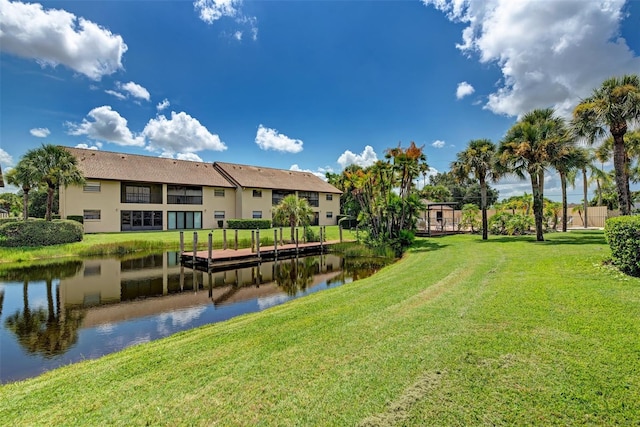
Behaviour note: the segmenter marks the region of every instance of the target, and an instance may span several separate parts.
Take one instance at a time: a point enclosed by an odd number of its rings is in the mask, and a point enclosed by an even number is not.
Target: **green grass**
[[[420,240],[400,262],[384,268],[375,276],[255,313],[135,347],[99,359],[65,367],[26,381],[0,387],[0,425],[282,425],[406,425],[639,425],[640,416],[640,279],[627,277],[601,265],[610,254],[601,232],[581,232],[547,235],[548,242],[535,242],[532,237],[492,237],[487,242],[465,235]]]
[[[164,231],[162,232],[138,232],[86,234],[82,242],[44,247],[34,247],[12,248],[0,247],[0,269],[13,268],[12,264],[60,258],[74,258],[94,256],[119,255],[139,251],[175,250],[179,249],[179,231]],[[251,230],[238,230],[239,247],[249,247],[251,243]],[[273,229],[260,231],[261,245],[272,245],[274,237]],[[207,247],[209,230],[199,230],[198,235],[198,244],[200,249]],[[339,240],[339,230],[337,226],[326,226],[327,240]],[[223,231],[214,229],[213,234],[214,248],[222,248],[223,242]],[[184,231],[185,250],[190,251],[193,246],[193,231]],[[348,230],[343,230],[343,240],[355,240],[355,233]],[[227,237],[229,248],[234,245],[234,231],[227,231]],[[283,228],[283,238],[288,240],[290,233],[290,228]],[[318,233],[318,227],[312,227],[314,231]],[[300,239],[302,239],[302,229],[300,229]]]

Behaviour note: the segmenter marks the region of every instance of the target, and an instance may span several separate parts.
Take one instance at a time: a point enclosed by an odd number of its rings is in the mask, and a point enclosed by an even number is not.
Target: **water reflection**
[[[261,310],[304,295],[370,275],[386,262],[378,259],[374,263],[344,259],[336,254],[273,261],[246,268],[208,273],[180,266],[178,253],[171,252],[138,257],[95,259],[35,268],[24,268],[3,273],[0,277],[0,383],[32,377],[61,365],[110,353],[134,344],[150,341],[187,329],[228,319],[241,314]]]

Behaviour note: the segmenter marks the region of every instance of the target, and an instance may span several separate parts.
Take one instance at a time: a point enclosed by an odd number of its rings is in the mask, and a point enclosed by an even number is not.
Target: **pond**
[[[177,332],[229,319],[242,314],[259,311],[331,287],[335,287],[370,275],[391,261],[383,259],[344,258],[336,253],[266,262],[252,267],[209,273],[180,266],[178,252],[167,252],[151,255],[121,258],[90,259],[40,267],[29,267],[3,272],[0,278],[0,384],[32,377],[60,366],[118,351],[129,346],[162,338]]]

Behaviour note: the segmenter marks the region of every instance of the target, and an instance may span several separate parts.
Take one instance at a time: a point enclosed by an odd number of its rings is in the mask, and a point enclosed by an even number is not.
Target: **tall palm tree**
[[[625,143],[625,135],[629,127],[640,120],[640,78],[636,75],[625,75],[621,77],[613,77],[603,82],[601,86],[593,91],[592,95],[578,104],[573,113],[573,127],[576,134],[586,138],[591,144],[607,135],[607,129],[613,138],[613,155],[616,185],[618,193],[619,207],[622,215],[630,215],[631,201],[629,182],[629,159],[627,155]]]
[[[50,221],[51,219],[52,209],[55,192],[60,186],[73,185],[82,185],[85,181],[82,173],[77,166],[77,159],[68,151],[62,147],[49,144],[41,146],[41,148],[28,151],[25,155],[39,171],[39,181],[47,185],[47,199],[45,220]]]
[[[568,209],[567,196],[567,183],[570,175],[574,175],[570,179],[573,184],[575,181],[575,175],[571,172],[580,170],[584,171],[583,176],[585,187],[587,183],[585,178],[586,174],[586,168],[589,160],[587,151],[581,147],[577,147],[572,139],[568,138],[564,140],[561,140],[558,152],[556,156],[550,159],[551,166],[555,168],[560,177],[562,197],[562,231],[567,232]],[[584,198],[586,201],[586,194]]]
[[[282,225],[286,224],[290,226],[291,232],[291,242],[295,241],[294,235],[296,226],[309,224],[313,214],[313,210],[306,199],[300,198],[293,194],[285,197],[282,200],[275,208],[273,217],[275,222]]]
[[[566,136],[564,121],[555,115],[553,109],[538,109],[525,114],[516,124],[511,127],[498,147],[498,164],[502,172],[514,174],[522,179],[528,174],[531,181],[533,196],[533,207],[537,241],[544,241],[543,232],[544,186],[544,176],[546,168],[550,165],[550,161],[558,155],[559,149]]]
[[[481,189],[481,200],[482,222],[483,233],[482,237],[483,241],[488,239],[487,200],[487,180],[496,181],[500,175],[495,167],[496,145],[488,139],[478,139],[470,141],[467,148],[463,151],[458,153],[456,159],[451,165],[451,170],[459,181],[463,182],[467,181],[471,178],[477,180]]]
[[[25,156],[18,163],[15,168],[11,169],[6,175],[7,183],[21,188],[23,195],[23,219],[26,221],[29,215],[29,192],[38,184],[39,178],[39,172],[36,166],[29,157]]]

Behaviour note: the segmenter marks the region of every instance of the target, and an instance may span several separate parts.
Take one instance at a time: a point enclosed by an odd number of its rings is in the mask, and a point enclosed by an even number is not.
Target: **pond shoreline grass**
[[[547,242],[536,242],[534,237],[494,237],[482,242],[478,236],[463,235],[419,240],[403,259],[373,276],[259,312],[179,334],[98,359],[61,368],[36,378],[0,387],[0,425],[337,425],[638,425],[640,415],[640,279],[623,276],[601,263],[610,255],[602,232],[578,232],[547,235]]]

